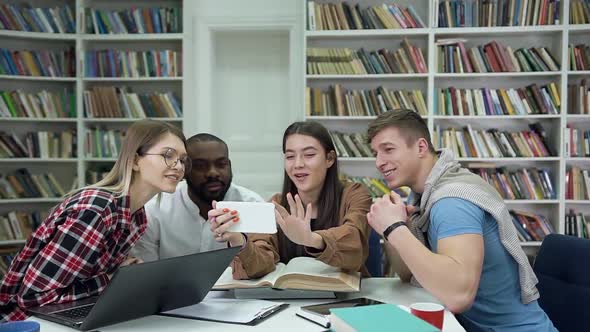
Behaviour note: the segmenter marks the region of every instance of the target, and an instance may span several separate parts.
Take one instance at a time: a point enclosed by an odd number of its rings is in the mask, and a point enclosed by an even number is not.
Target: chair
[[[590,240],[556,234],[552,234],[545,237],[538,254],[534,266],[534,270],[539,280],[537,287],[540,293],[539,303],[559,331],[579,331],[583,326],[587,326],[588,322],[587,316],[590,311]]]
[[[366,260],[365,265],[372,277],[383,277],[383,253],[382,246],[380,242],[381,238],[372,228],[371,233],[369,239],[369,255]]]

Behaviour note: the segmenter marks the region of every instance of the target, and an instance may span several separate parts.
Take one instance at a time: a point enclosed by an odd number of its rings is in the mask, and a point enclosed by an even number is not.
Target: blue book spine
[[[44,15],[49,23],[51,27],[55,33],[59,33],[60,30],[59,30],[55,21],[54,20],[53,16],[49,10],[49,8],[41,8]]]
[[[178,117],[182,117],[182,110],[180,106],[179,101],[174,94],[175,93],[169,92],[167,94],[170,101],[173,106]]]
[[[153,25],[156,34],[157,33],[163,33],[160,20],[159,10],[156,8],[152,8],[148,11],[150,12]]]

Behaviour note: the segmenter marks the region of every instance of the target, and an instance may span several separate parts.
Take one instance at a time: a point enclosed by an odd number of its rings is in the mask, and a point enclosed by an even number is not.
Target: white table
[[[166,317],[155,315],[98,329],[102,332],[123,332],[140,331],[144,332],[179,331],[196,331],[200,332],[213,331],[235,332],[252,331],[293,331],[316,332],[325,331],[327,329],[296,316],[295,313],[300,306],[334,301],[335,300],[289,300],[290,306],[284,310],[268,318],[255,326],[227,324],[197,320]],[[349,297],[357,297],[363,296],[384,302],[396,304],[409,305],[416,302],[438,302],[423,289],[414,287],[395,278],[371,278],[362,280],[362,289],[361,294],[355,293]],[[465,332],[451,312],[445,310],[445,315],[443,332]],[[67,327],[33,317],[29,319],[41,323],[41,332],[55,332],[76,331]],[[395,322],[383,321],[384,326],[391,324],[391,331],[395,331]]]

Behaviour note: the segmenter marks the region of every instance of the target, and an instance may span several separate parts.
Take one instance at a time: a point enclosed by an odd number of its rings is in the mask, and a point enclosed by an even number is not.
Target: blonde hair
[[[165,134],[171,134],[181,139],[184,145],[186,142],[186,138],[180,129],[166,122],[151,120],[141,120],[136,122],[131,126],[128,129],[118,157],[115,164],[107,175],[103,179],[96,183],[74,191],[75,192],[88,188],[98,188],[107,190],[116,194],[116,196],[123,196],[128,194],[133,177],[133,166],[137,155],[141,156],[157,143]]]

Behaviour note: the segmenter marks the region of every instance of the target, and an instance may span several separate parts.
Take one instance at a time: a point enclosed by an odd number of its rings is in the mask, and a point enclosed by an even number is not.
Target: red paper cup
[[[415,303],[410,305],[410,309],[411,313],[441,330],[442,330],[443,326],[444,316],[444,308],[442,305],[434,303],[423,302],[421,303]]]

